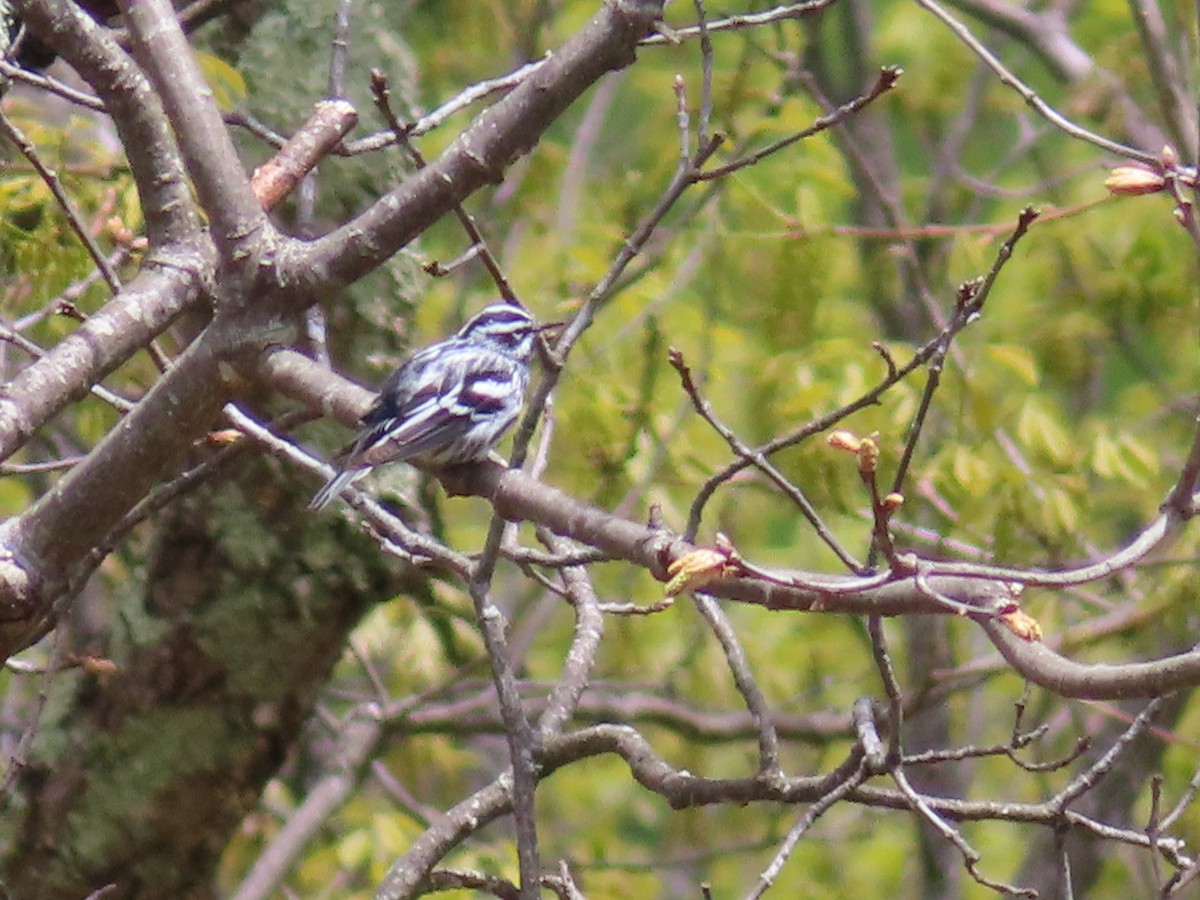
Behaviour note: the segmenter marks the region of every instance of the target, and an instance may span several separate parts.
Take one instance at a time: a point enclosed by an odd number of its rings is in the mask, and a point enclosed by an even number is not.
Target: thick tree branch
[[[632,64],[638,42],[661,15],[663,0],[609,0],[585,27],[519,84],[512,92],[479,115],[447,150],[353,220],[306,247],[285,249],[280,260],[283,282],[312,285],[350,282],[377,266],[460,201],[485,184],[499,182],[509,164],[530,150],[553,121],[602,75]]]
[[[263,310],[256,319],[247,312],[240,315],[220,315],[147,395],[85,459],[18,518],[5,522],[0,538],[4,548],[0,566],[0,652],[9,656],[42,629],[52,603],[91,548],[101,544],[113,526],[167,474],[176,470],[196,438],[212,426],[223,405],[238,390],[237,370],[274,336],[278,339],[279,321]]]
[[[882,575],[867,579],[802,572],[771,572],[769,578],[724,578],[705,585],[705,591],[718,597],[780,610],[883,615],[947,614],[954,611],[935,596],[952,597],[955,611],[972,607],[981,611],[977,618],[1009,663],[1024,677],[1066,697],[1096,699],[1153,696],[1164,691],[1200,684],[1200,650],[1150,662],[1091,666],[1070,661],[1041,644],[1023,641],[994,619],[994,614],[1012,605],[1012,582],[1024,578],[1035,582],[1045,576],[1038,572],[922,561],[920,571],[906,577]],[[670,563],[697,548],[682,538],[583,503],[520,472],[491,462],[448,469],[438,473],[450,493],[486,497],[505,520],[534,522],[562,535],[644,568],[665,582]],[[259,371],[282,392],[353,425],[370,404],[370,394],[316,365],[296,351],[277,350],[265,356]],[[1111,574],[1107,566],[1097,566],[1092,577],[1101,578]]]
[[[0,398],[0,459],[8,459],[39,428],[69,404],[85,396],[92,387],[145,346],[203,293],[202,287],[213,262],[210,245],[204,242],[193,245],[168,247],[151,254],[139,274],[116,296],[72,333],[15,376]]]
[[[239,159],[207,82],[201,73],[168,0],[121,0],[137,58],[154,83],[178,140],[186,166],[210,222],[215,243],[225,263],[230,264],[247,254],[247,241],[256,240],[267,226],[265,215],[250,186],[250,180]]]
[[[1017,637],[999,622],[981,622],[988,636],[1011,666],[1023,677],[1060,696],[1077,699],[1108,700],[1151,697],[1200,684],[1200,650],[1194,650],[1149,662],[1121,662],[1117,664],[1083,664],[1067,659],[1041,643],[1029,643]]]
[[[159,98],[140,69],[115,42],[110,33],[69,0],[14,0],[14,7],[37,36],[70,62],[101,98],[116,127],[137,185],[151,245],[165,245],[193,238],[201,226],[175,139]]]
[[[236,391],[237,360],[250,360],[265,344],[289,339],[279,328],[288,324],[285,311],[312,298],[313,289],[366,273],[480,184],[499,178],[507,164],[534,144],[538,136],[596,77],[632,61],[634,47],[661,11],[661,1],[612,0],[583,32],[521,87],[484,114],[442,158],[414,177],[427,180],[426,188],[403,186],[334,238],[311,248],[291,244],[290,265],[275,267],[273,241],[257,240],[271,234],[168,5],[163,0],[127,5],[143,64],[152,72],[186,152],[188,165],[228,263],[212,291],[226,301],[226,310],[135,410],[95,451],[18,520],[7,522],[0,562],[0,621],[9,624],[0,638],[0,650],[11,652],[44,627],[55,591],[92,546],[101,544],[113,525],[157,482],[168,475]],[[193,258],[201,267],[183,266],[188,275],[165,296],[155,295],[169,314],[154,320],[154,331],[194,296],[194,284],[207,284],[217,276],[200,235],[191,228]],[[53,393],[34,412],[13,406],[0,430],[14,448],[54,410],[87,388],[79,381]],[[130,348],[125,340],[97,333],[105,353],[75,365],[72,374],[85,379],[110,371]],[[26,1],[47,32],[57,27],[54,13],[72,17],[80,34],[96,30],[62,0]],[[128,86],[99,67],[97,90],[131,91],[144,81],[123,55],[112,64],[137,83]],[[25,387],[23,398],[45,388],[39,377],[57,374],[49,354]],[[128,134],[131,149],[145,144],[138,134]],[[397,201],[399,197],[415,198],[415,207]],[[152,155],[146,162],[170,163]]]

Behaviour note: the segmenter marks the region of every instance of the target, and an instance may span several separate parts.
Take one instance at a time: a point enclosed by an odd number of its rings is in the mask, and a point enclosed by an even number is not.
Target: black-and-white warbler
[[[373,466],[396,461],[416,461],[440,466],[483,459],[515,421],[523,404],[537,333],[558,324],[538,325],[527,311],[513,304],[499,303],[486,307],[450,338],[424,348],[405,361],[384,383],[372,408],[362,417],[363,431],[338,461],[339,471],[313,498],[309,509],[322,509],[350,483]]]

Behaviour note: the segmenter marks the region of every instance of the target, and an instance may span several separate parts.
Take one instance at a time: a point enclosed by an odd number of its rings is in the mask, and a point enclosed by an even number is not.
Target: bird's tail
[[[343,489],[363,473],[359,470],[349,469],[339,472],[323,486],[310,502],[308,508],[315,511],[323,508],[339,495]]]

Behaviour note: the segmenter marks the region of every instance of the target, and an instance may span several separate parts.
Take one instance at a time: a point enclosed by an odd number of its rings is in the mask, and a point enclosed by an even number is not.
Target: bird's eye
[[[514,328],[498,332],[493,335],[494,339],[500,344],[509,348],[518,348],[527,342],[532,333],[530,329],[526,328]]]

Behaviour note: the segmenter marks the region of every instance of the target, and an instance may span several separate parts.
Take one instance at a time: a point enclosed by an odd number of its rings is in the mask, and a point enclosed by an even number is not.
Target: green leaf
[[[237,69],[215,56],[204,52],[197,52],[196,56],[203,74],[211,89],[218,106],[222,111],[229,111],[237,107],[247,96],[247,84]]]
[[[1075,535],[1079,529],[1080,510],[1076,502],[1067,491],[1055,487],[1047,490],[1043,510],[1043,518],[1047,529],[1056,534],[1065,535]]]
[[[1091,458],[1091,468],[1099,477],[1120,480],[1135,487],[1142,488],[1149,486],[1159,470],[1159,461],[1153,450],[1132,436],[1124,435],[1116,437],[1106,432],[1097,437],[1092,449]]]
[[[356,869],[370,861],[374,844],[374,840],[371,834],[365,829],[356,829],[345,836],[338,842],[336,848],[338,860],[341,866],[346,869]]]
[[[1021,443],[1031,451],[1058,465],[1065,465],[1070,461],[1074,444],[1058,418],[1052,415],[1038,404],[1031,402],[1023,408],[1018,419],[1017,434]]]
[[[990,344],[985,351],[985,355],[1019,377],[1025,385],[1032,387],[1038,384],[1040,377],[1038,365],[1032,353],[1025,347],[1014,344]]]
[[[985,461],[966,447],[959,447],[954,451],[951,469],[954,478],[960,486],[964,488],[969,495],[977,498],[983,496],[989,491],[993,480],[988,466]]]

